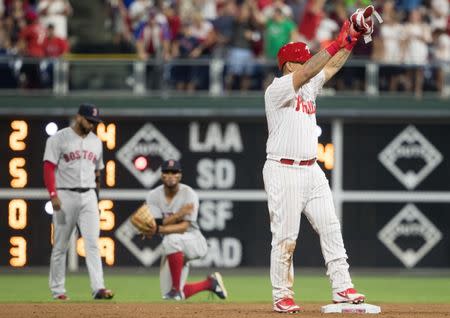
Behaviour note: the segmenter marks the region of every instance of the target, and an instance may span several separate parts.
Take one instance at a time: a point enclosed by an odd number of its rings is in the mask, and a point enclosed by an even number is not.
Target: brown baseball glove
[[[138,229],[140,233],[142,233],[144,237],[150,238],[157,233],[158,227],[155,221],[155,219],[150,210],[147,204],[144,204],[136,210],[132,215],[130,220],[133,225]]]

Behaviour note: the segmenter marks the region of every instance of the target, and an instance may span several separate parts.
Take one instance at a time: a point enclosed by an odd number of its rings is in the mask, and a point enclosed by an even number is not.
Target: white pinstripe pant
[[[294,294],[293,289],[294,276],[293,269],[293,256],[299,231],[302,211],[305,214],[315,231],[319,234],[322,253],[327,267],[327,274],[330,279],[333,291],[340,291],[347,288],[353,287],[348,269],[347,256],[344,246],[339,221],[336,216],[331,192],[328,181],[317,163],[311,166],[295,166],[285,165],[273,160],[267,160],[263,170],[265,189],[268,195],[268,206],[270,215],[272,236],[271,267],[270,272],[274,301],[285,297],[292,298]]]

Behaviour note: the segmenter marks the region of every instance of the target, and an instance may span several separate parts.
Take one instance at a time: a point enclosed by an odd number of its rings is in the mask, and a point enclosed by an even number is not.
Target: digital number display
[[[149,265],[155,263],[158,241],[142,241],[130,227],[127,220],[130,215],[144,200],[146,191],[160,184],[160,165],[165,159],[173,158],[181,161],[183,168],[183,181],[205,195],[200,204],[199,223],[214,252],[202,264],[206,266],[220,266],[259,265],[242,248],[260,245],[260,239],[235,230],[248,221],[268,228],[262,173],[265,157],[267,130],[265,119],[261,117],[240,119],[232,118],[203,119],[179,118],[105,117],[94,131],[103,144],[103,158],[105,166],[101,176],[101,198],[99,205],[101,235],[99,239],[100,252],[103,260],[107,266]],[[0,254],[7,256],[0,259],[0,266],[48,266],[53,241],[53,233],[51,205],[43,183],[42,162],[46,141],[49,136],[70,125],[72,118],[60,116],[25,116],[18,118],[0,117],[0,140],[7,141],[0,157]],[[321,124],[317,159],[329,179],[334,165],[334,148],[331,142],[331,129],[329,123]],[[74,247],[81,262],[85,254],[83,237],[78,237]],[[269,240],[269,228],[264,239]]]

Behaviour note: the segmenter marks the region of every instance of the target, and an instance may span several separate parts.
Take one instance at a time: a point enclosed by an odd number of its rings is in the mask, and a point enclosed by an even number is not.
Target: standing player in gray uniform
[[[104,168],[102,142],[92,131],[96,123],[100,122],[98,108],[90,104],[81,104],[73,126],[62,129],[47,140],[44,156],[44,181],[50,196],[53,209],[54,242],[50,262],[49,286],[54,299],[64,300],[68,299],[65,288],[65,280],[66,258],[71,236],[77,225],[84,240],[84,246],[86,254],[86,263],[89,274],[93,299],[111,299],[113,295],[112,291],[105,288],[98,241],[100,232],[100,220],[98,208],[98,197],[100,170]]]
[[[204,257],[207,253],[208,248],[206,240],[200,231],[197,220],[198,216],[199,202],[198,196],[192,188],[185,184],[180,183],[182,176],[180,162],[173,160],[166,160],[161,167],[161,176],[162,184],[149,192],[145,200],[156,221],[156,234],[163,235],[162,245],[163,253],[160,275],[160,285],[163,298],[169,300],[182,300],[202,291],[211,291],[222,299],[227,298],[227,293],[220,273],[216,272],[207,277],[204,281],[193,283],[186,283],[189,270],[189,261]]]
[[[287,44],[278,51],[278,64],[283,76],[274,80],[265,92],[265,108],[268,125],[267,158],[263,171],[265,188],[268,195],[268,206],[270,215],[272,236],[271,267],[270,271],[274,311],[288,313],[297,312],[301,309],[293,300],[293,256],[300,227],[301,213],[304,212],[312,226],[319,235],[322,252],[332,287],[332,298],[334,303],[363,303],[366,297],[354,289],[348,269],[347,256],[343,241],[339,221],[335,213],[331,191],[327,180],[323,172],[316,162],[318,144],[316,118],[316,97],[323,86],[343,66],[360,35],[352,28],[348,19],[344,24],[337,38],[331,45],[312,56],[307,46],[300,42]]]

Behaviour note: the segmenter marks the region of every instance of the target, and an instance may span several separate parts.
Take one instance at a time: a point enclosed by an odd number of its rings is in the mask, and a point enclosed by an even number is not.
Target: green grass
[[[354,276],[353,280],[358,289],[366,294],[369,302],[378,303],[450,303],[450,277],[445,277]],[[108,288],[114,289],[115,295],[114,302],[161,302],[158,277],[154,274],[144,275],[145,274],[133,275],[114,274],[105,276]],[[51,301],[48,285],[48,277],[44,275],[27,275],[0,274],[0,302],[46,302]],[[265,275],[254,276],[226,275],[224,280],[228,290],[230,302],[271,302],[271,290],[269,278]],[[328,280],[325,276],[303,276],[297,275],[295,285],[296,299],[301,302],[330,302],[330,286]],[[91,301],[88,274],[69,274],[66,283],[66,287],[71,300],[77,302]],[[201,293],[193,297],[188,301],[195,302],[208,301],[208,293]],[[188,280],[191,282],[205,278],[194,276]]]

